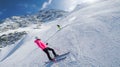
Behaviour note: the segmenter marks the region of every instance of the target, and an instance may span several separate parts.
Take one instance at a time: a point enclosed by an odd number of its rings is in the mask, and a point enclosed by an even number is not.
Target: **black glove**
[[[48,45],[48,43],[45,44]]]

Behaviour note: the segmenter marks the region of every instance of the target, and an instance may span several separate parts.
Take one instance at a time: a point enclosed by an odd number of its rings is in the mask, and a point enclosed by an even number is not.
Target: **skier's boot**
[[[55,57],[56,57],[60,55],[56,54]]]

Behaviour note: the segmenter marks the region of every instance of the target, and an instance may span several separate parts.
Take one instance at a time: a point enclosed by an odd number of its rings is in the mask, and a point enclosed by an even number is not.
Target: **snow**
[[[32,26],[25,29],[23,29],[28,31],[28,33],[25,38],[24,36],[21,43],[21,41],[15,45],[21,45],[18,47],[10,47],[3,48],[0,54],[2,57],[0,64],[0,67],[46,67],[44,64],[48,59],[45,53],[40,49],[37,46],[34,42],[34,37],[37,36],[41,38],[42,40],[43,41],[47,43],[48,41],[49,45],[47,46],[54,48],[57,53],[62,54],[69,51],[71,52],[65,60],[61,62],[53,64],[52,67],[98,67],[120,67],[120,33],[119,35],[120,31],[120,1],[118,0],[108,0],[110,1],[105,1],[97,3],[92,5],[78,10],[73,12],[67,16],[61,19],[56,20],[51,22],[42,24],[40,29],[36,29],[32,28]],[[55,25],[60,24],[62,28],[60,31],[58,31],[57,26]],[[8,56],[6,58],[6,55],[10,55]],[[15,30],[18,31],[19,29]]]

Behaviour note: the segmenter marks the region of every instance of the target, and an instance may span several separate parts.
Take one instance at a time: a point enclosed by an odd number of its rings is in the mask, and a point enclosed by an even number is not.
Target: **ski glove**
[[[48,45],[48,43],[45,44]]]

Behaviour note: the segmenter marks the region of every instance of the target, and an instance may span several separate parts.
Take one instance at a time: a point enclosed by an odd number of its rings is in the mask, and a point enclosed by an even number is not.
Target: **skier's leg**
[[[53,59],[51,58],[47,48],[43,50],[47,55],[50,61],[51,60]]]
[[[55,57],[59,55],[55,53],[57,52],[53,51],[55,50],[53,49],[49,47],[48,46],[48,50],[52,51],[52,53],[53,53]]]

